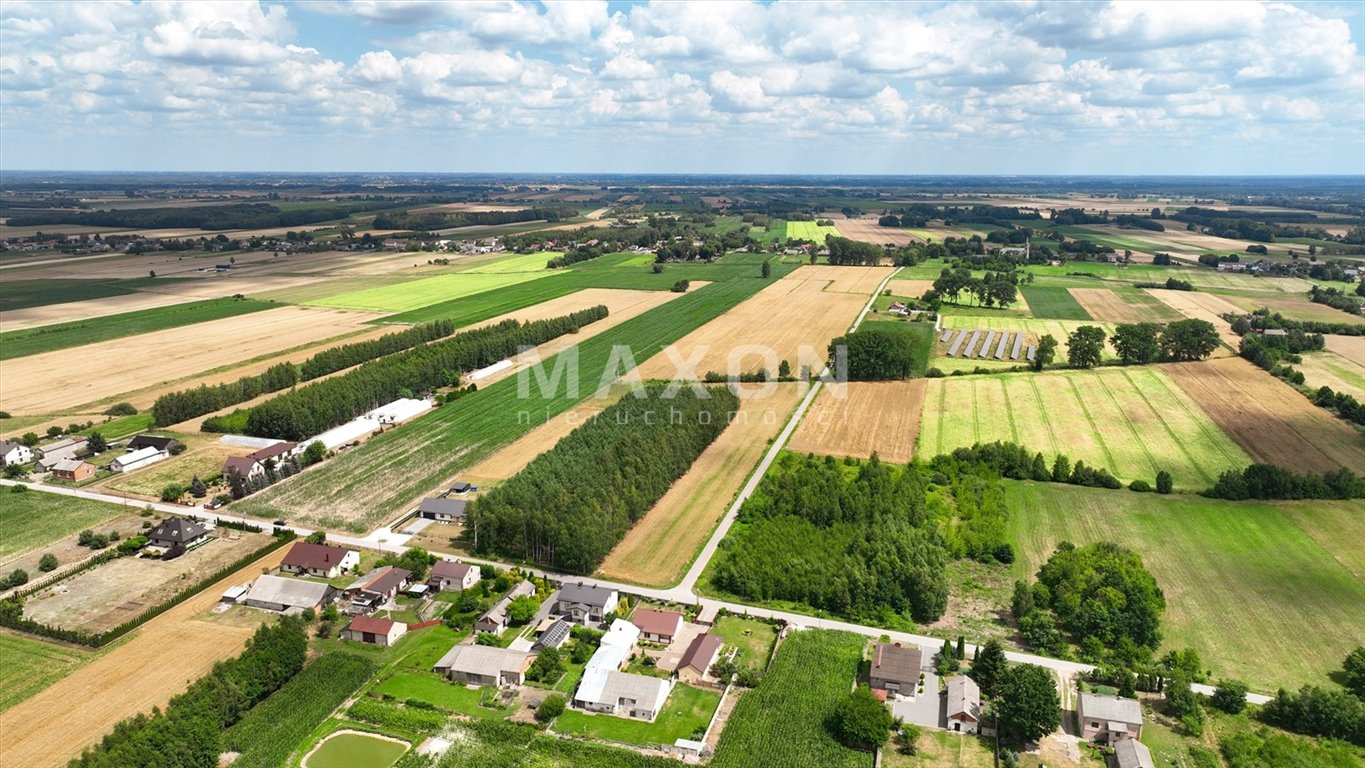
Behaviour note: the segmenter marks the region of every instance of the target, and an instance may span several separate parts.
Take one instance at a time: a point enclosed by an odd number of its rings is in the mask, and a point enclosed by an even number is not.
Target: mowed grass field
[[[5,561],[20,553],[39,548],[68,536],[74,537],[83,529],[96,527],[98,523],[117,517],[124,511],[120,506],[79,498],[32,490],[14,494],[11,487],[0,487],[0,539],[0,561]]]
[[[461,273],[502,274],[546,271],[548,260],[564,254],[553,250],[535,253],[504,256],[488,262],[475,265],[461,271]]]
[[[818,225],[813,221],[787,221],[785,233],[787,239],[811,241],[818,244],[824,242],[828,235],[838,236],[839,232],[836,227],[827,225],[823,226]]]
[[[0,711],[4,711],[24,700],[75,670],[93,657],[96,652],[28,637],[5,631],[0,631]]]
[[[1032,577],[1061,540],[1080,544],[1110,540],[1136,550],[1165,593],[1167,605],[1163,626],[1164,648],[1194,647],[1216,675],[1240,678],[1259,691],[1272,692],[1279,686],[1295,689],[1305,682],[1324,684],[1350,650],[1365,641],[1360,616],[1365,614],[1365,583],[1360,553],[1365,551],[1365,518],[1355,512],[1351,502],[1231,502],[1180,494],[1166,496],[1007,480],[1011,535],[1018,556],[1013,568],[1017,578]]]
[[[980,442],[1011,441],[1044,454],[1050,464],[1056,454],[1105,468],[1125,482],[1140,478],[1152,483],[1158,470],[1170,471],[1177,486],[1192,489],[1207,488],[1223,470],[1245,467],[1251,460],[1162,370],[1150,367],[1113,367],[1082,371],[1056,371],[933,379],[927,384],[917,455],[932,456]]]
[[[538,279],[551,274],[544,270],[536,272],[479,273],[469,272],[440,275],[399,284],[382,286],[344,293],[307,302],[313,306],[356,309],[385,312],[401,312],[470,296],[510,285]]]
[[[1034,286],[1021,286],[1020,291],[1026,299],[1034,317],[1042,319],[1081,320],[1091,320],[1091,316],[1086,310],[1071,294],[1066,287]]]

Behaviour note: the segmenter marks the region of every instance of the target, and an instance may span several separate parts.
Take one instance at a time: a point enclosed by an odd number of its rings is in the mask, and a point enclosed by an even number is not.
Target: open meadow
[[[1165,594],[1167,607],[1163,623],[1163,648],[1195,647],[1216,676],[1241,678],[1258,691],[1271,692],[1281,685],[1294,690],[1305,681],[1322,684],[1350,650],[1364,640],[1355,607],[1365,604],[1365,577],[1344,563],[1362,567],[1357,553],[1343,563],[1339,553],[1365,551],[1365,521],[1350,512],[1352,502],[1324,501],[1284,502],[1231,502],[1181,494],[1167,496],[1008,480],[1006,484],[1011,535],[1016,549],[1015,576],[1031,578],[1061,540],[1081,545],[1097,541],[1113,541],[1137,551]],[[1331,524],[1315,528],[1317,519]]]
[[[931,379],[926,389],[918,453],[930,457],[979,442],[1010,441],[1044,454],[1049,463],[1057,453],[1106,469],[1125,482],[1140,478],[1152,483],[1158,470],[1170,471],[1177,486],[1198,490],[1211,486],[1221,471],[1244,467],[1250,460],[1199,406],[1196,399],[1185,394],[1162,369],[1154,367],[1107,367],[1086,371],[1055,371]]]
[[[1301,355],[1302,361],[1292,366],[1305,374],[1305,384],[1314,389],[1328,385],[1333,391],[1349,393],[1359,401],[1365,401],[1365,365],[1361,365],[1333,352],[1323,352],[1305,353]],[[1356,338],[1364,346],[1365,339]]]
[[[1069,291],[1064,287],[1040,285],[1028,285],[1020,287],[1019,292],[1026,300],[1033,317],[1041,319],[1068,320],[1089,320],[1094,319]]]
[[[930,380],[921,378],[907,381],[830,383],[824,386],[787,444],[789,450],[800,453],[869,458],[875,451],[884,462],[905,463],[913,457],[920,426],[925,391]]]
[[[826,225],[822,226],[813,221],[788,221],[786,225],[786,238],[790,240],[802,240],[809,241],[819,244],[823,244],[827,236],[841,234],[835,226]]]

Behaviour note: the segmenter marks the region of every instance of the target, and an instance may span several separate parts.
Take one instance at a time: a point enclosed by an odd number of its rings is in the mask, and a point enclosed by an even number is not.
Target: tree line
[[[902,380],[910,377],[915,368],[915,346],[912,334],[894,325],[883,323],[870,323],[864,325],[857,331],[834,338],[827,349],[831,361],[836,361],[841,353],[846,356],[848,381]]]
[[[578,216],[575,209],[564,207],[518,209],[516,210],[475,212],[417,213],[402,211],[377,216],[373,223],[373,228],[384,230],[424,231],[465,226],[489,226],[542,220],[550,222],[556,222]]]
[[[1291,364],[1302,364],[1301,353],[1325,349],[1325,339],[1322,333],[1305,330],[1302,323],[1285,321],[1277,314],[1256,314],[1232,317],[1232,330],[1242,335],[1238,353],[1245,359],[1295,387],[1315,404],[1334,413],[1340,418],[1358,425],[1365,425],[1365,406],[1349,393],[1335,391],[1324,385],[1313,391],[1305,387],[1306,379],[1302,371],[1294,369]],[[1284,334],[1269,334],[1264,331],[1277,328],[1284,330]]]
[[[453,321],[441,320],[385,335],[374,340],[343,345],[317,353],[297,366],[290,362],[276,364],[260,374],[242,377],[235,381],[212,386],[204,385],[191,389],[162,394],[155,402],[153,409],[156,426],[168,426],[255,398],[263,394],[286,389],[296,384],[450,335],[454,329]]]
[[[268,203],[246,203],[178,208],[166,207],[87,211],[53,211],[31,214],[11,219],[15,226],[40,226],[62,224],[140,229],[194,228],[206,230],[253,229],[296,226],[346,218],[351,214],[409,205],[412,201],[377,200],[371,201],[330,204],[313,207],[285,210]]]
[[[829,265],[840,265],[875,266],[880,264],[884,254],[883,248],[876,244],[856,241],[835,235],[828,235],[825,244],[829,252]]]
[[[1252,464],[1241,471],[1229,470],[1221,473],[1214,486],[1202,494],[1209,497],[1232,500],[1258,499],[1271,500],[1321,499],[1342,499],[1365,498],[1365,478],[1358,477],[1347,467],[1321,474],[1302,473],[1269,464]]]
[[[625,535],[725,428],[740,402],[728,388],[707,388],[703,396],[689,388],[670,398],[663,398],[664,384],[646,386],[643,397],[626,397],[582,425],[510,479],[471,504],[468,527],[473,533],[475,551],[482,554],[495,553],[548,565],[574,573],[590,573]]]
[[[1020,277],[1013,271],[995,272],[987,271],[981,279],[974,277],[971,270],[965,267],[958,267],[953,269],[943,269],[933,284],[933,292],[951,303],[959,303],[961,295],[964,292],[982,306],[1007,308],[1017,301],[1017,285]]]
[[[608,311],[604,304],[558,317],[523,323],[511,319],[486,327],[462,332],[448,338],[376,359],[340,376],[327,379],[279,395],[251,409],[246,421],[247,435],[297,441],[316,435],[388,402],[442,386],[458,386],[462,374],[509,358],[525,347],[537,345],[580,329],[584,325],[607,317]]]

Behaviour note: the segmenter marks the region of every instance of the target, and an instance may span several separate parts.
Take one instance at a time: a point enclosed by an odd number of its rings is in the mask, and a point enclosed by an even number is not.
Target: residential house
[[[981,721],[981,698],[979,686],[973,679],[962,675],[957,675],[948,680],[946,695],[946,703],[947,730],[972,734],[979,732]]]
[[[36,451],[36,469],[41,472],[50,472],[55,465],[62,460],[76,458],[86,452],[87,438],[83,437],[70,437],[39,447]]]
[[[532,648],[539,649],[548,647],[557,649],[562,647],[571,637],[572,625],[561,618],[556,619],[546,618],[538,630],[537,640]]]
[[[53,477],[74,482],[79,482],[89,479],[95,475],[96,468],[93,464],[79,459],[69,458],[57,462],[52,468]]]
[[[1155,768],[1155,762],[1148,747],[1136,739],[1128,738],[1120,741],[1115,745],[1113,763],[1116,768]]]
[[[556,613],[567,616],[576,623],[585,624],[599,624],[603,622],[606,615],[614,610],[619,602],[619,594],[616,590],[580,582],[574,583],[566,583],[559,590],[554,609]]]
[[[341,639],[373,644],[381,646],[391,646],[408,631],[408,627],[406,623],[366,616],[355,616],[341,632]]]
[[[258,461],[250,457],[230,457],[226,459],[222,467],[223,476],[236,475],[245,481],[255,481],[265,476],[265,467]]]
[[[307,609],[317,609],[335,599],[336,590],[328,584],[317,582],[271,575],[263,575],[258,577],[242,601],[249,606],[262,609],[285,612],[290,611],[300,612]]]
[[[481,571],[478,566],[454,561],[440,560],[433,565],[427,584],[434,591],[463,591],[471,588],[481,580]]]
[[[169,454],[163,450],[149,446],[125,454],[112,461],[107,467],[111,470],[117,472],[129,472],[152,464],[168,458]]]
[[[1086,741],[1108,744],[1115,744],[1126,739],[1140,739],[1143,720],[1140,702],[1134,699],[1088,692],[1081,692],[1077,709],[1082,731],[1082,738]]]
[[[630,621],[640,630],[644,640],[669,644],[681,629],[683,624],[683,614],[672,611],[663,611],[645,608],[638,608]]]
[[[526,672],[536,655],[521,651],[514,651],[498,647],[468,644],[455,646],[434,665],[434,670],[456,683],[471,685],[495,687],[506,685],[521,686],[524,682]]]
[[[178,550],[188,550],[209,540],[210,534],[208,528],[196,521],[181,517],[172,516],[165,519],[147,533],[148,547],[167,551]]]
[[[688,646],[680,660],[677,672],[680,678],[690,682],[700,682],[706,677],[709,670],[716,661],[723,645],[720,636],[704,633],[695,637]]]
[[[335,546],[300,541],[293,544],[282,560],[280,571],[323,578],[335,578],[345,572],[358,567],[360,560],[359,552]]]
[[[385,566],[362,576],[345,589],[345,593],[351,600],[349,612],[353,614],[370,613],[392,599],[407,586],[412,573],[408,570],[389,566]]]
[[[273,460],[277,463],[286,459],[295,451],[297,444],[289,441],[281,441],[260,449],[248,455],[248,457],[264,465],[268,461]]]
[[[169,453],[182,444],[178,440],[169,437],[146,434],[140,434],[131,438],[125,446],[125,450],[130,452],[150,447]]]
[[[905,647],[898,643],[877,643],[874,647],[869,683],[871,688],[886,691],[890,694],[913,696],[918,686],[923,662],[923,652],[918,646]]]
[[[674,683],[673,679],[664,679],[621,672],[621,667],[629,660],[640,637],[640,630],[633,624],[617,618],[601,639],[598,648],[587,663],[572,702],[574,706],[590,711],[652,721],[662,709]]]
[[[462,499],[454,499],[434,497],[423,499],[418,508],[418,517],[444,522],[462,521],[465,517],[467,502]]]
[[[34,461],[34,452],[30,447],[16,441],[0,441],[0,466],[26,465]]]
[[[499,633],[508,626],[510,620],[508,614],[508,608],[513,600],[522,596],[529,596],[535,594],[535,587],[528,581],[523,580],[512,588],[509,592],[475,622],[475,630],[479,632]]]

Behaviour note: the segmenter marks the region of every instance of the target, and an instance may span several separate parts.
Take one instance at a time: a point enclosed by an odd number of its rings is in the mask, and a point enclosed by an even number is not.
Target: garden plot
[[[867,458],[875,451],[883,461],[905,463],[913,457],[920,426],[922,405],[928,379],[915,379],[909,381],[887,382],[855,382],[825,385],[786,446],[794,452]]]

